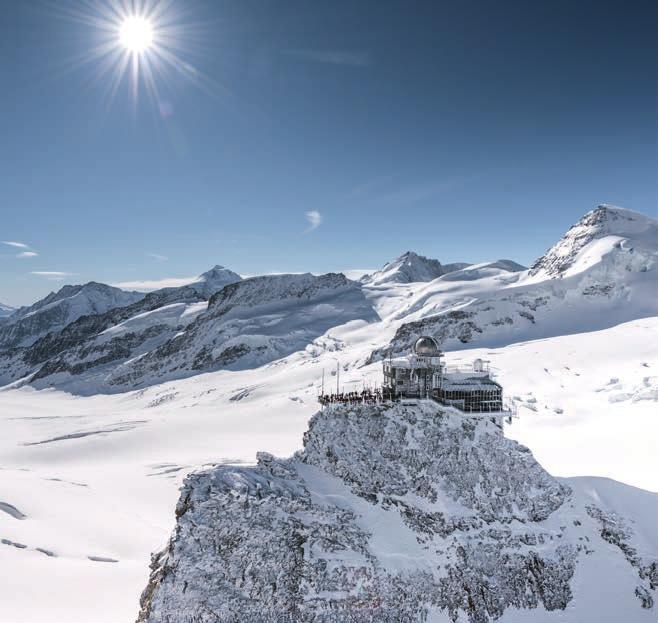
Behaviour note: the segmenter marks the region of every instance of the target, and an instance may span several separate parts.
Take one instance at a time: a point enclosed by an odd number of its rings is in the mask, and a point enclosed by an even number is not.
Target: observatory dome
[[[416,355],[424,357],[435,357],[440,355],[440,350],[436,340],[428,336],[422,336],[415,342],[413,350]]]

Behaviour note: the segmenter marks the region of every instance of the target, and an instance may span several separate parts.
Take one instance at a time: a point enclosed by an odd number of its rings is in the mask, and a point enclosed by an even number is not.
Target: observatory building
[[[443,354],[434,338],[425,336],[419,338],[415,343],[411,353],[406,356],[386,359],[383,364],[384,382],[383,389],[386,394],[396,398],[428,398],[464,411],[474,413],[502,412],[503,408],[502,386],[493,379],[487,364],[480,359],[476,359],[472,366],[448,368],[442,361]]]

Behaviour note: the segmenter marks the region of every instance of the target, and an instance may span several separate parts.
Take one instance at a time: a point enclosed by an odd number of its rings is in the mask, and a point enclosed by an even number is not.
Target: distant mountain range
[[[270,275],[246,279],[218,265],[187,286],[157,290],[146,295],[92,282],[81,286],[67,286],[31,306],[15,310],[0,326],[0,383],[20,382],[40,387],[59,387],[82,393],[116,392],[219,369],[241,369],[257,367],[304,349],[334,327],[350,322],[381,323],[381,343],[374,345],[368,361],[375,361],[386,353],[405,351],[420,334],[431,334],[450,350],[474,345],[495,346],[531,339],[599,329],[637,318],[658,315],[658,280],[655,262],[658,256],[658,222],[636,212],[603,204],[587,214],[528,269],[508,259],[472,265],[463,262],[448,264],[407,252],[356,283],[339,274],[315,275]]]

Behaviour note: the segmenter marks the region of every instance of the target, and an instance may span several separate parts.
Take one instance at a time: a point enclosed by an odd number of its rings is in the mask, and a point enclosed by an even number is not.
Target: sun
[[[128,51],[135,54],[139,54],[147,51],[153,46],[154,40],[154,30],[152,25],[147,18],[139,16],[128,16],[122,22],[120,26],[118,35],[120,44]]]
[[[173,114],[170,100],[174,90],[183,86],[184,82],[213,94],[217,86],[187,60],[203,48],[201,42],[208,34],[204,26],[189,19],[195,14],[192,10],[198,0],[179,2],[175,0],[69,0],[62,2],[52,0],[56,6],[56,14],[89,30],[89,48],[72,59],[72,68],[93,65],[94,83],[104,81],[108,106],[121,91],[124,83],[128,85],[135,109],[144,91],[153,106],[164,118]]]

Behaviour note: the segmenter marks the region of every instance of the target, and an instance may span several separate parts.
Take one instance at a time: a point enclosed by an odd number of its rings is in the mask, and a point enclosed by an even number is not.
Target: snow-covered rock
[[[67,285],[29,307],[22,307],[11,314],[0,330],[0,349],[29,346],[47,333],[60,330],[82,316],[89,315],[102,314],[112,309],[129,305],[142,298],[143,294],[135,292],[128,292],[102,283],[90,282],[83,285]]]
[[[394,283],[428,282],[448,273],[468,267],[468,263],[456,263],[443,265],[438,260],[426,258],[411,251],[407,251],[396,259],[386,264],[378,271],[363,277],[361,281],[371,285],[380,285]]]
[[[535,621],[583,621],[651,621],[658,584],[658,536],[653,528],[658,496],[606,481],[578,479],[572,483],[553,478],[538,465],[527,448],[505,438],[498,423],[488,418],[470,419],[426,401],[416,404],[335,406],[313,416],[304,439],[304,450],[284,461],[262,452],[255,467],[223,466],[188,476],[176,510],[177,525],[167,548],[153,558],[151,579],[142,596],[139,623],[304,622],[327,623],[519,621],[524,612]]]

